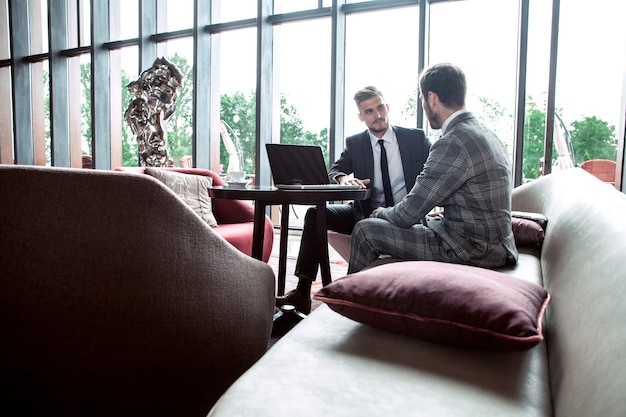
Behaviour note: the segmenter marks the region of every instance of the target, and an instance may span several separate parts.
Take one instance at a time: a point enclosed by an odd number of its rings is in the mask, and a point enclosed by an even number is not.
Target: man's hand
[[[349,174],[351,175],[346,175],[338,177],[335,179],[342,185],[359,185],[362,189],[366,188],[366,185],[370,183],[370,179],[363,179],[363,180],[356,178],[354,178],[353,174]]]
[[[386,208],[382,207],[379,207],[375,209],[374,209],[370,215],[369,217],[371,218],[375,218],[377,214],[378,213]]]

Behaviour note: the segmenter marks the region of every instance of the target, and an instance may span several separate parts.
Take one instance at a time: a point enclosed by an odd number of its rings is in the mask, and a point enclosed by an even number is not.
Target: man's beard
[[[426,114],[427,118],[432,129],[436,130],[441,128],[441,126],[438,121],[438,118],[432,110],[432,108],[427,104],[429,103],[424,103],[424,110]]]
[[[388,128],[388,123],[383,122],[383,126],[382,128],[370,127],[369,130],[374,133],[384,133]]]

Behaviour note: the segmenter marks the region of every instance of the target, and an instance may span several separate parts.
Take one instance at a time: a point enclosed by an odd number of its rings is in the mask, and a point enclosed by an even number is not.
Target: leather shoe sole
[[[276,306],[279,307],[286,305],[293,305],[297,311],[307,314],[309,314],[311,310],[311,300],[303,297],[297,290],[292,290],[284,295],[276,297]]]

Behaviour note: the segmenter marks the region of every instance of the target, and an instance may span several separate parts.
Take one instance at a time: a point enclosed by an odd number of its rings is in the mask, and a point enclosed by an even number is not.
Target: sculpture
[[[151,68],[142,72],[137,80],[130,83],[126,87],[134,97],[127,109],[124,116],[132,131],[137,136],[139,159],[140,166],[165,167],[169,159],[166,132],[162,129],[161,121],[166,120],[175,112],[176,106],[177,90],[182,84],[182,75],[174,65],[164,58],[157,58]]]

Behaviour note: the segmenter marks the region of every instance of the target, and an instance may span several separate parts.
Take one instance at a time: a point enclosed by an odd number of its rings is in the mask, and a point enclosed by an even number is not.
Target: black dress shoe
[[[286,305],[293,305],[297,311],[307,314],[309,314],[311,310],[311,299],[308,299],[302,296],[298,290],[292,290],[284,295],[276,297],[276,306],[279,307]]]

